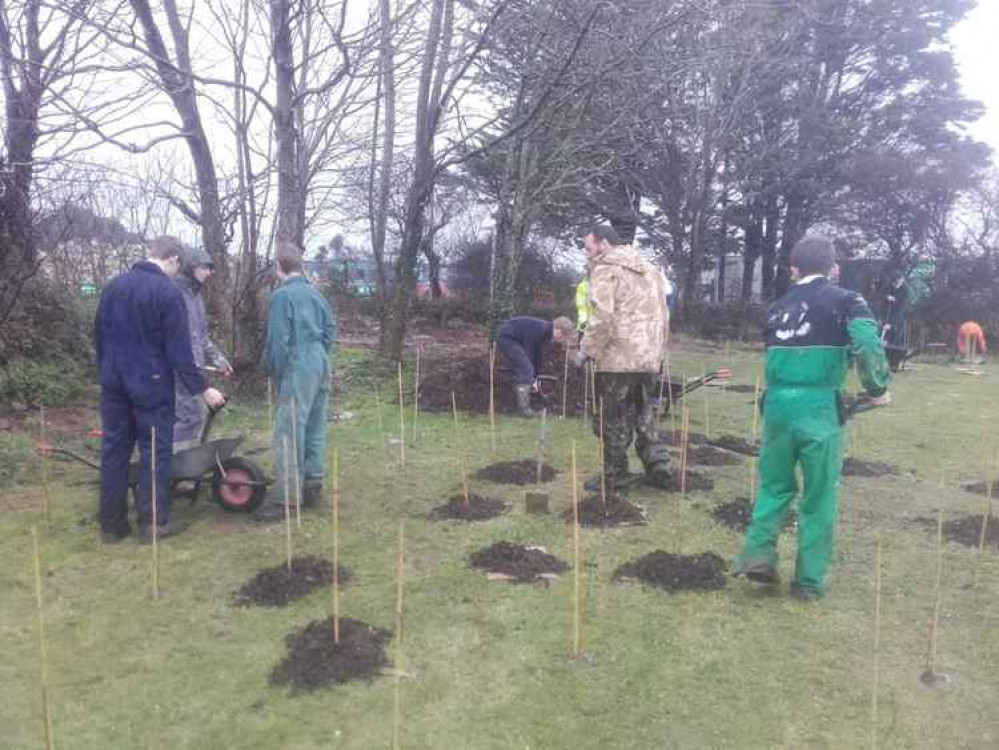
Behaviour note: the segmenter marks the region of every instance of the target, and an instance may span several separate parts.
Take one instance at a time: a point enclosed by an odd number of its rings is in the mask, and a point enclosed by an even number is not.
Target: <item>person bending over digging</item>
[[[628,450],[634,437],[637,452],[645,468],[645,476],[652,484],[664,486],[671,480],[668,447],[659,440],[656,415],[651,402],[657,392],[658,374],[667,343],[669,314],[664,302],[666,295],[665,277],[661,270],[643,258],[634,248],[623,244],[611,226],[597,225],[590,230],[584,241],[590,269],[590,317],[573,364],[580,368],[589,357],[596,367],[595,384],[598,412],[593,421],[594,432],[599,439],[603,421],[604,475],[608,497],[616,497],[634,478],[628,472]],[[601,482],[599,475],[583,485],[589,491],[599,491]]]
[[[285,518],[285,485],[293,493],[296,488],[294,473],[286,478],[285,454],[297,477],[302,493],[302,507],[315,509],[320,505],[326,458],[326,412],[329,393],[331,370],[329,351],[335,338],[335,322],[329,304],[302,274],[302,252],[296,245],[283,241],[277,248],[276,273],[280,283],[270,297],[268,331],[262,365],[273,380],[277,395],[273,449],[277,470],[275,488],[254,515],[257,521],[270,522]]]
[[[967,321],[959,327],[957,344],[960,357],[969,363],[976,364],[987,354],[987,346],[984,332],[981,326],[973,321]]]
[[[513,368],[514,388],[518,414],[525,417],[537,416],[530,404],[530,394],[539,390],[539,383],[537,379],[540,374],[545,346],[550,341],[563,345],[572,337],[574,330],[573,322],[564,316],[551,321],[531,317],[521,316],[509,319],[500,326],[497,333],[497,347]]]
[[[804,485],[798,512],[798,549],[792,595],[803,600],[817,599],[825,593],[836,525],[839,478],[842,466],[842,426],[845,419],[842,392],[851,361],[856,360],[861,381],[871,405],[880,406],[890,404],[890,370],[874,317],[861,295],[838,287],[828,279],[837,265],[832,241],[820,236],[807,236],[794,246],[791,258],[792,273],[798,282],[768,310],[765,332],[766,358],[766,388],[763,401],[764,431],[759,463],[760,487],[747,533],[744,550],[737,560],[735,575],[744,575],[752,581],[770,585],[778,583],[777,539],[797,493],[796,464],[801,463]]]

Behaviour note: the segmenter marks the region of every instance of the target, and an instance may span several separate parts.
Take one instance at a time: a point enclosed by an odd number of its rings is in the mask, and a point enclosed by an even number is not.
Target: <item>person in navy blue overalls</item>
[[[498,329],[496,342],[498,348],[513,369],[513,382],[518,414],[527,417],[536,416],[530,405],[530,393],[539,389],[537,378],[540,373],[545,345],[551,341],[561,345],[570,340],[576,330],[573,322],[564,316],[551,321],[525,316],[518,316],[505,321]]]
[[[119,542],[130,534],[127,502],[129,461],[137,443],[140,457],[136,504],[139,541],[148,542],[152,537],[151,472],[151,428],[156,427],[156,488],[158,536],[162,538],[181,532],[182,525],[170,522],[169,482],[175,402],[175,376],[192,394],[202,394],[208,406],[219,407],[225,400],[220,392],[208,387],[194,361],[183,294],[170,279],[179,271],[184,246],[174,237],[160,237],[149,242],[149,257],[110,281],[102,292],[95,322],[95,342],[101,392],[101,415],[103,432],[99,518],[102,542]]]

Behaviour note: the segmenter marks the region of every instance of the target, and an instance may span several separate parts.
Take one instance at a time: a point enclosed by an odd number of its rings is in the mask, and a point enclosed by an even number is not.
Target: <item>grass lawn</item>
[[[572,659],[572,574],[544,586],[492,583],[466,565],[469,554],[500,539],[542,545],[565,561],[572,560],[572,533],[558,515],[526,516],[522,488],[472,482],[472,491],[503,498],[513,509],[500,519],[474,524],[430,520],[428,511],[460,488],[459,462],[449,416],[420,414],[415,437],[407,411],[406,468],[398,467],[398,414],[389,380],[382,391],[382,436],[365,355],[344,351],[350,389],[343,405],[355,418],[330,426],[331,442],[340,450],[343,486],[341,559],[355,574],[342,596],[342,614],[391,630],[395,627],[395,544],[400,520],[405,520],[407,565],[401,745],[456,750],[727,748],[870,748],[877,538],[883,545],[883,590],[877,746],[885,748],[999,748],[999,552],[945,543],[938,666],[948,681],[935,687],[923,686],[935,577],[935,530],[918,522],[943,504],[946,519],[981,512],[982,500],[958,485],[981,478],[999,438],[999,371],[973,377],[943,365],[925,365],[896,379],[894,406],[853,420],[846,453],[898,466],[897,476],[843,479],[840,541],[830,594],[819,604],[796,603],[786,594],[795,555],[793,534],[781,539],[783,588],[771,596],[733,579],[723,591],[675,594],[609,581],[617,565],[656,549],[675,551],[679,499],[644,489],[632,493],[650,512],[647,526],[583,532],[583,658]],[[93,518],[97,493],[87,469],[58,462],[52,469],[52,529],[43,528],[36,463],[6,470],[15,480],[0,490],[0,748],[44,748],[30,526],[40,523],[46,632],[56,748],[63,750],[166,750],[388,748],[392,739],[394,688],[391,676],[298,695],[267,684],[289,631],[330,613],[331,595],[321,591],[284,609],[234,608],[232,594],[257,571],[284,559],[284,528],[259,526],[205,503],[176,502],[174,511],[194,528],[161,546],[161,599],[150,598],[150,549],[131,542],[101,547]],[[749,460],[705,471],[716,481],[713,493],[691,493],[683,510],[683,552],[713,551],[730,560],[740,548],[741,537],[712,521],[712,506],[749,493]],[[493,458],[488,419],[461,417],[459,440],[473,471],[494,461],[534,456],[537,424],[502,417]],[[570,503],[569,451],[575,440],[583,479],[598,466],[595,440],[580,419],[551,422],[549,461],[562,472],[548,487],[558,513]],[[711,435],[748,436],[752,417],[751,396],[710,387],[690,395],[691,430],[705,431],[707,396]],[[729,364],[738,383],[752,384],[760,368],[760,353],[733,347],[730,352],[689,343],[673,357],[673,373]],[[250,445],[266,445],[266,408],[246,400],[231,406],[218,432],[248,431]],[[331,556],[331,523],[326,513],[308,517],[293,537],[297,552]],[[25,436],[11,436],[4,456],[24,456]]]

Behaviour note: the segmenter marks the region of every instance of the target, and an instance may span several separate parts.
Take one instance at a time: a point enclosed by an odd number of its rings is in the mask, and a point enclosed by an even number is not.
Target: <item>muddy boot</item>
[[[777,585],[779,582],[779,576],[774,566],[762,561],[753,561],[744,564],[733,572],[734,577],[744,576],[752,582],[765,585]]]
[[[668,461],[660,461],[646,466],[643,481],[645,485],[661,489],[670,489],[672,486],[672,473],[670,465]]]
[[[157,541],[158,543],[167,538],[177,536],[188,528],[188,524],[178,521],[172,520],[165,524],[159,524],[157,528]],[[139,526],[137,536],[139,544],[152,544],[153,535],[151,524],[144,524]]]
[[[306,480],[305,484],[302,491],[302,507],[306,509],[317,510],[321,508],[323,504],[322,485],[321,481]]]
[[[608,475],[606,479],[606,492],[608,496],[624,492],[641,477],[639,475],[628,473],[618,474]],[[587,492],[596,494],[602,492],[601,475],[597,475],[584,482],[583,488]]]
[[[517,404],[517,411],[518,415],[527,418],[532,418],[537,416],[537,412],[532,409],[530,402],[532,385],[516,385],[515,392]]]
[[[253,520],[260,523],[273,523],[285,520],[285,505],[278,492],[269,492],[266,497],[263,503],[253,514]]]

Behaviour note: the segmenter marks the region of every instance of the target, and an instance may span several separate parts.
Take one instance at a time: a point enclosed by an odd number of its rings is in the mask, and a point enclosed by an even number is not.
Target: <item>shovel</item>
[[[528,491],[525,496],[526,504],[526,512],[534,514],[544,514],[549,512],[549,496],[547,492],[542,492],[540,488],[544,463],[544,456],[547,432],[547,406],[543,406],[541,413],[539,439],[537,444],[536,463],[536,487],[534,491]]]

